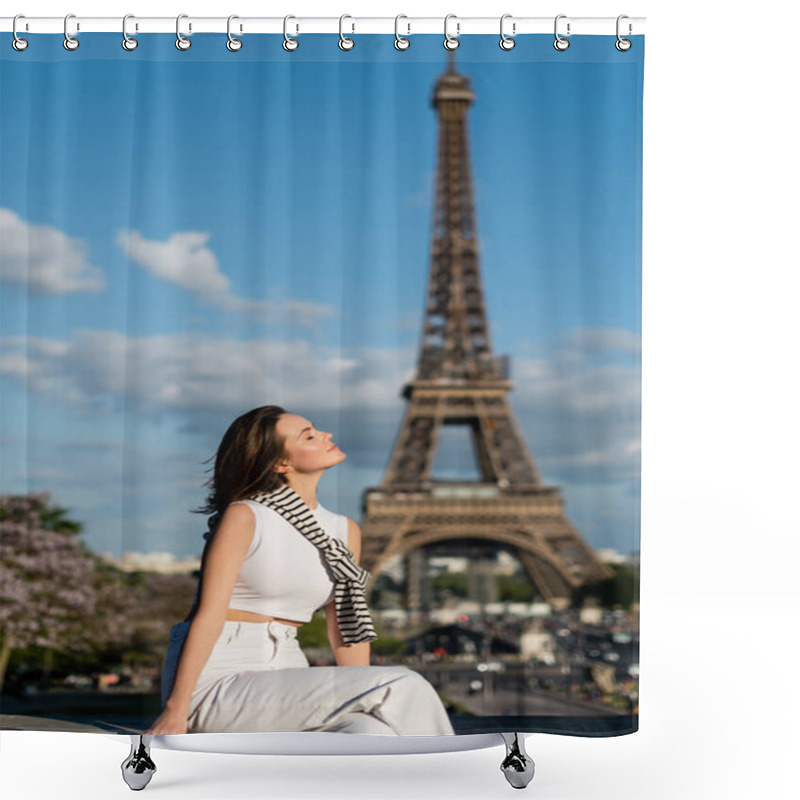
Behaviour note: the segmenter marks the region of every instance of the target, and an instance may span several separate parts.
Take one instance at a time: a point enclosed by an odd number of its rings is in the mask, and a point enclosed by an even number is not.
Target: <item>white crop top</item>
[[[319,549],[277,512],[261,503],[251,500],[234,501],[247,504],[255,515],[255,533],[239,572],[229,605],[230,609],[237,609],[288,620],[308,622],[316,611],[333,599],[333,583]],[[320,505],[310,510],[325,533],[347,544],[348,524],[346,516],[334,513]]]

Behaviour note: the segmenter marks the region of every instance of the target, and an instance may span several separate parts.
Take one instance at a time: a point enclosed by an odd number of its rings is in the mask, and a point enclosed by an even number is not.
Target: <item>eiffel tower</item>
[[[451,552],[470,552],[469,541],[502,547],[516,554],[542,596],[556,608],[568,607],[578,588],[611,575],[566,517],[559,488],[544,485],[518,427],[506,396],[512,388],[505,361],[493,355],[482,289],[467,134],[467,111],[474,98],[468,78],[457,72],[452,50],[447,71],[438,78],[431,102],[439,117],[438,160],[434,219],[426,311],[416,376],[401,392],[409,403],[381,486],[367,488],[363,494],[362,565],[372,572],[371,586],[392,557],[406,556],[407,604],[413,620],[419,622],[426,609],[427,580],[426,547],[449,541]],[[480,481],[438,481],[430,478],[442,426],[460,426],[470,432],[479,468]]]

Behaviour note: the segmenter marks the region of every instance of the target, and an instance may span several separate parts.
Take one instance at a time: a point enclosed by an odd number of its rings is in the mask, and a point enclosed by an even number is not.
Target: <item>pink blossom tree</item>
[[[95,559],[78,537],[81,525],[65,518],[66,509],[50,505],[50,492],[0,496],[0,688],[13,649],[37,646],[58,650],[91,651],[91,637],[84,635],[97,607],[97,596],[94,577]]]

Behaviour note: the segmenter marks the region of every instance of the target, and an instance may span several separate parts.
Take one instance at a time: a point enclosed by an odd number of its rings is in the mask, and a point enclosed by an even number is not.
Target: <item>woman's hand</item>
[[[153,723],[148,730],[143,733],[147,735],[178,734],[183,734],[187,733],[187,729],[188,721],[186,713],[166,708]]]

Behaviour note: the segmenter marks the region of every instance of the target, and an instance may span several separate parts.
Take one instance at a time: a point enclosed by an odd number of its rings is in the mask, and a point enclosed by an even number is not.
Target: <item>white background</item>
[[[40,0],[21,1],[1,13],[34,16],[178,16],[331,16],[498,16],[506,12],[522,16],[646,16],[644,175],[641,663],[640,732],[631,736],[601,739],[535,735],[527,740],[538,771],[526,794],[539,800],[574,799],[795,798],[800,689],[793,646],[798,639],[798,524],[793,500],[798,476],[798,257],[796,39],[799,28],[797,4],[636,0],[498,5],[487,2],[299,2],[139,2],[134,6],[111,0],[67,4]],[[211,755],[154,750],[158,772],[145,792],[160,798],[342,798],[379,800],[399,798],[500,798],[514,793],[499,770],[504,747],[481,751],[413,756],[288,757]],[[131,796],[118,768],[128,751],[127,736],[115,742],[99,734],[0,732],[0,786],[7,798],[106,798]]]

